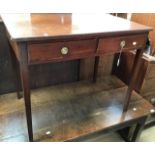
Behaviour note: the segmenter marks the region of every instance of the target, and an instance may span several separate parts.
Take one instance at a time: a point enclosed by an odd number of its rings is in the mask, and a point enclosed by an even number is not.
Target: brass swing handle
[[[125,47],[126,46],[126,42],[127,41],[123,40],[120,42],[120,45],[121,49]],[[136,40],[135,42],[134,40],[132,43],[133,46],[136,46],[137,44]]]
[[[119,54],[119,56],[117,62],[117,68],[119,66],[121,57],[122,51],[126,44],[125,40],[123,40],[120,42],[120,46],[121,48]]]

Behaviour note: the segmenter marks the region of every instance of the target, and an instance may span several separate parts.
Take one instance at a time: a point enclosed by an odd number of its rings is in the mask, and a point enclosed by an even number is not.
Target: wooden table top
[[[1,14],[2,18],[9,33],[11,40],[22,41],[35,40],[40,39],[60,37],[65,36],[65,37],[70,36],[81,35],[104,34],[102,35],[117,33],[132,33],[147,32],[151,30],[152,30],[152,28],[123,19],[106,14]]]

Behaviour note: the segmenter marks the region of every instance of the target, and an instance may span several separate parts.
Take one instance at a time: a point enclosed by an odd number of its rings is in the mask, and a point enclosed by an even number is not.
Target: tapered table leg
[[[123,108],[124,113],[126,111],[127,111],[129,104],[130,98],[135,85],[135,83],[137,79],[138,76],[138,72],[140,68],[140,61],[143,54],[143,50],[142,49],[138,49],[135,56],[134,63],[132,67],[132,71],[130,80],[129,84],[125,98]]]
[[[28,131],[29,141],[33,141],[33,134],[32,121],[31,104],[30,92],[30,88],[29,71],[28,63],[27,52],[27,45],[24,43],[22,43],[18,46],[20,46],[21,59],[20,64],[20,68],[22,83],[23,91],[24,95],[25,107],[26,112],[26,116]]]
[[[10,52],[12,64],[12,68],[14,73],[14,80],[16,87],[17,94],[17,98],[19,99],[23,96],[20,94],[21,82],[21,81],[19,69],[19,65],[17,61],[17,59],[14,53],[14,51],[13,51],[11,46],[9,42]]]
[[[99,61],[100,57],[98,56],[95,57],[94,69],[93,82],[96,82],[97,78],[98,70]]]

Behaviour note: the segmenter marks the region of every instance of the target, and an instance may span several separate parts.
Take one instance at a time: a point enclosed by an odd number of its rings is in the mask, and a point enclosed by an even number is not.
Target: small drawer
[[[28,53],[29,63],[38,63],[43,62],[41,63],[52,61],[58,61],[83,58],[86,57],[94,55],[95,51],[96,43],[96,39],[89,39],[91,40],[86,40],[66,41],[60,42],[42,43],[37,43],[29,44],[28,47]]]
[[[121,45],[120,45],[123,40],[125,43],[125,45],[123,49],[125,50],[132,49],[137,49],[143,47],[144,47],[146,40],[146,35],[139,35],[133,36],[133,35],[131,36],[120,37],[110,38],[104,38],[99,40],[98,48],[97,49],[97,53],[102,53],[109,52],[116,53],[120,51],[121,47]]]

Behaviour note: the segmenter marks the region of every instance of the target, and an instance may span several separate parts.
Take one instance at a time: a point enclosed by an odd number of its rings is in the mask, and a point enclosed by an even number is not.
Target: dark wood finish
[[[2,18],[12,40],[21,41],[29,41],[57,39],[61,39],[74,38],[74,39],[80,37],[87,38],[92,37],[98,35],[98,36],[102,35],[107,36],[112,35],[113,38],[114,34],[119,36],[124,33],[129,34],[136,34],[140,33],[141,34],[147,32],[151,30],[151,28],[143,25],[132,22],[106,14],[1,14]],[[115,24],[118,23],[120,24]]]
[[[143,56],[141,59],[140,64],[141,68],[138,72],[138,76],[136,81],[134,85],[134,89],[147,100],[154,105],[154,101],[153,100],[155,96],[155,76],[154,70],[155,64],[155,58],[152,56],[147,55],[149,54],[143,54]],[[135,58],[135,54],[134,52],[130,52],[128,53],[123,53],[122,56],[121,63],[119,67],[115,72],[114,74],[116,75],[127,84],[129,83],[129,77],[128,77],[131,73],[131,66],[133,63],[133,59]],[[153,115],[152,118],[148,119],[145,125],[145,128],[155,124],[154,117]],[[125,74],[122,74],[123,73]]]
[[[95,57],[94,71],[93,80],[93,82],[96,82],[97,77],[98,73],[98,69],[99,61],[100,57]]]
[[[106,76],[111,74],[112,70],[113,59],[114,55],[113,54],[109,55],[110,54],[101,56],[100,57],[99,65],[98,68],[99,66],[98,71],[98,77],[101,77]],[[92,79],[93,75],[93,69],[94,59],[92,58],[88,58],[90,59],[83,59],[81,62],[81,67],[80,71],[81,75],[80,74],[81,79]],[[127,19],[127,13],[109,13],[112,15],[123,18]]]
[[[93,76],[94,72],[94,66],[95,58],[93,57],[91,58],[81,59],[80,62],[80,68],[79,72],[80,78],[78,79],[83,80],[91,80]]]
[[[138,74],[139,75],[138,78],[137,82],[135,84],[135,90],[143,96],[150,101],[153,96],[155,88],[154,83],[155,83],[154,76],[155,76],[154,69],[155,58],[154,57],[147,54],[143,54],[143,56],[140,63],[141,63],[141,69]],[[120,78],[126,83],[128,84],[129,82],[129,76],[131,72],[131,65],[133,64],[133,60],[135,56],[135,53],[133,52],[129,52],[131,53],[123,53],[122,55],[122,59],[120,67],[119,67],[115,73]],[[137,22],[151,26],[155,28],[155,24],[154,19],[155,14],[153,13],[133,13],[132,16],[131,20]],[[154,31],[152,31],[149,35],[151,42],[152,47],[154,47],[155,40],[154,39]],[[151,54],[153,54],[152,52]]]
[[[139,95],[135,92],[133,92],[130,102],[130,106],[127,112],[122,113],[122,105],[127,88],[127,86],[114,76],[108,76],[101,79],[97,79],[96,83],[92,83],[92,81],[82,81],[73,83],[47,87],[38,89],[32,90],[32,101],[33,121],[34,137],[34,141],[77,141],[79,137],[81,137],[102,131],[104,132],[113,131],[120,129],[140,123],[143,117],[149,115],[150,111],[153,107],[145,100]],[[3,103],[4,104],[0,104],[0,118],[1,122],[0,131],[1,129],[0,141],[13,141],[17,140],[24,141],[28,141],[26,131],[26,126],[23,101],[22,99],[20,100],[16,99],[16,93],[11,94],[1,95],[0,98]],[[51,131],[51,134],[47,135],[46,132]],[[137,111],[133,111],[133,108],[137,108]]]
[[[14,51],[14,55],[15,55],[17,60],[20,61],[21,53],[20,55],[20,50],[16,42],[14,41],[9,41],[9,44],[11,44],[12,48]]]
[[[125,48],[124,46],[123,50],[136,49],[143,47],[144,47],[145,43],[146,43],[146,39],[144,39],[148,36],[146,35],[141,35],[133,36],[135,35],[131,36],[133,35],[130,36],[109,38],[100,39],[99,42],[98,48],[97,51],[99,53],[108,53],[106,52],[111,53],[109,52],[113,53],[117,51],[118,52],[119,52],[121,47],[120,48],[120,43],[121,41],[125,41]],[[136,45],[134,45],[134,42],[136,42]]]
[[[100,56],[99,66],[98,71],[98,76],[101,77],[109,75],[111,75],[112,71],[113,62],[114,56],[114,54],[110,54],[106,55],[106,54],[102,56]]]
[[[154,70],[153,68],[155,60],[153,57],[146,54],[147,55],[143,55],[143,57],[141,60],[141,69],[139,72],[139,77],[138,79],[136,84],[135,82],[135,90],[138,92],[142,95],[149,99],[150,97],[150,95],[149,94],[154,91],[154,85],[153,87],[154,82],[153,77],[155,75],[153,70]],[[129,76],[131,71],[131,67],[130,67],[133,62],[133,58],[136,56],[132,53],[125,53],[121,56],[123,56],[122,61],[122,65],[121,63],[120,67],[116,72],[117,75],[126,83],[130,82],[129,81],[128,76]],[[151,26],[154,28],[155,28],[155,24],[154,19],[155,14],[153,13],[136,13],[132,14],[131,20],[143,24],[150,26]],[[155,31],[152,31],[149,35],[151,42],[152,47],[154,47],[155,43],[154,37]],[[123,72],[124,74],[124,75],[120,73]]]
[[[100,56],[99,60],[98,69],[97,77],[102,77],[111,75],[112,71],[113,62],[114,56],[114,54],[108,54],[106,55],[107,54]],[[92,80],[93,78],[94,72],[94,68],[95,58],[93,57],[91,58],[81,59],[80,62],[80,73],[79,73],[81,81],[82,80]]]
[[[135,90],[145,97],[150,100],[151,95],[152,96],[154,89],[154,85],[153,87],[154,81],[154,64],[155,60],[154,57],[145,54],[141,60],[141,69],[139,72],[139,76],[137,81],[135,84]],[[131,71],[131,67],[130,67],[133,62],[133,57],[134,59],[135,55],[134,53],[125,53],[121,56],[123,56],[122,60],[122,64],[121,64],[119,69],[116,72],[116,73],[124,82],[128,84],[129,80],[128,76],[130,75]],[[153,13],[133,13],[132,16],[131,20],[137,22],[151,26],[155,28],[155,24],[154,19],[155,14]],[[152,31],[149,35],[149,36],[151,40],[151,44],[154,48],[155,39],[154,41],[154,35],[155,31]],[[124,75],[120,73],[123,72],[124,74]]]
[[[149,99],[150,102],[150,99],[148,98],[152,97],[153,93],[155,90],[155,84],[154,86],[155,80],[155,71],[154,73],[155,65],[155,58],[152,56],[147,55],[149,54],[143,54],[143,56],[141,59],[140,64],[141,68],[138,72],[138,76],[139,74],[137,81],[134,85],[134,89],[143,96]],[[120,66],[113,71],[115,75],[116,75],[123,81],[127,84],[129,84],[129,81],[131,73],[131,66],[133,65],[133,61],[135,57],[135,52],[130,52],[128,53],[123,53],[122,56]],[[116,65],[117,58],[116,56],[115,65]]]
[[[30,89],[30,84],[29,80],[30,82],[29,72],[28,63],[27,48],[27,44],[20,43],[19,46],[20,52],[21,50],[20,54],[21,58],[20,56],[20,66],[21,78],[23,91],[24,97],[25,106],[26,114],[27,123],[28,131],[29,141],[33,141],[33,134],[32,121],[31,106]]]
[[[20,50],[20,61],[19,59],[22,78],[24,95],[26,110],[28,128],[29,136],[29,140],[32,141],[33,139],[32,127],[31,108],[30,94],[29,79],[29,69],[28,58],[30,58],[30,61],[36,60],[40,63],[48,62],[52,62],[54,58],[60,57],[57,54],[59,49],[63,44],[59,42],[63,40],[75,53],[75,55],[71,53],[70,59],[76,59],[83,58],[83,53],[85,57],[96,56],[100,56],[100,54],[105,54],[96,51],[95,48],[98,49],[94,40],[100,40],[108,37],[112,41],[114,37],[119,38],[121,37],[125,38],[130,37],[126,41],[130,44],[129,48],[136,37],[132,34],[141,35],[142,41],[138,38],[138,48],[139,44],[142,49],[141,45],[146,36],[151,29],[151,28],[141,25],[107,15],[85,15],[63,14],[51,14],[45,15],[38,14],[26,17],[25,15],[12,15],[13,17],[9,20],[11,15],[2,15],[5,24],[9,34],[9,38],[10,42],[15,41]],[[133,72],[125,100],[123,110],[127,111],[128,106],[130,99],[131,94],[134,87],[134,83],[136,79],[137,73],[139,67],[139,63],[138,63],[143,51],[139,48],[135,60]],[[108,43],[110,47],[118,44],[118,38],[114,42]],[[96,61],[95,66],[95,78],[97,71],[98,61]],[[120,23],[116,26],[111,26],[112,22]],[[89,45],[87,41],[83,41],[84,38],[86,40],[95,39],[88,42],[92,45]],[[64,57],[60,60],[63,61],[68,59]],[[117,49],[111,52],[118,53]],[[97,41],[97,46],[102,47],[99,42],[99,45]],[[43,52],[42,52],[44,48],[47,53]],[[90,50],[93,46],[95,49]],[[75,41],[79,40],[79,44]],[[108,22],[104,23],[106,19]],[[50,42],[57,42],[54,44]],[[130,38],[131,34],[133,38]],[[70,42],[67,42],[69,38]],[[19,47],[22,44],[22,48]],[[87,50],[90,52],[85,52]],[[53,50],[54,52],[49,51]],[[99,17],[101,17],[101,21]],[[50,55],[54,53],[54,55]],[[25,16],[25,18],[22,17]],[[29,45],[32,44],[32,46]]]
[[[52,43],[30,44],[28,46],[28,50],[29,62],[30,64],[35,63],[43,63],[51,61],[58,61],[83,58],[88,57],[94,56],[96,44],[96,40],[94,39],[90,39],[92,40],[82,40],[72,41],[68,41],[54,42],[56,43],[50,42]],[[67,47],[69,51],[68,52],[65,56],[61,52],[61,50],[63,47]]]
[[[21,92],[20,94],[21,88],[21,79],[20,75],[19,66],[18,62],[17,62],[15,57],[16,57],[14,52],[13,52],[10,44],[9,43],[10,51],[11,51],[10,54],[12,58],[12,69],[14,72],[14,78],[15,76],[14,80],[16,85],[17,97],[19,99],[22,97]]]
[[[137,79],[138,75],[138,72],[140,68],[140,61],[143,54],[143,50],[139,49],[138,49],[135,56],[134,62],[132,68],[132,74],[131,74],[132,76],[130,80],[129,85],[127,92],[127,94],[125,98],[124,104],[123,111],[126,111],[129,105],[129,99],[131,95],[133,88],[134,90],[135,83]]]
[[[30,85],[32,89],[33,89],[45,86],[58,84],[61,83],[72,82],[76,81],[79,76],[79,60],[76,60],[72,61],[60,62],[54,63],[50,63],[42,65],[42,64],[34,66],[29,66],[31,78]],[[9,44],[6,33],[5,27],[3,23],[4,22],[0,22],[0,70],[0,94],[2,94],[16,91],[17,90],[16,81],[17,77],[14,73],[14,69],[12,69],[11,54],[11,50],[13,49],[10,50]],[[10,42],[12,43],[12,47],[15,48],[16,45],[15,42]],[[17,71],[19,67],[17,65]],[[15,52],[18,50],[14,50]],[[22,90],[21,88],[20,86],[20,90]],[[20,81],[19,79],[18,82]]]

